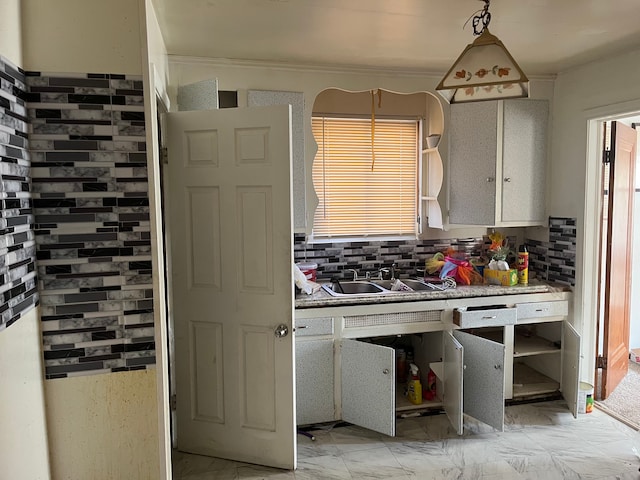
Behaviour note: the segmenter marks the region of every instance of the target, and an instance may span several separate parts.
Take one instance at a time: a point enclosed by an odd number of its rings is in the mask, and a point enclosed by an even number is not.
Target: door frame
[[[583,216],[583,238],[581,270],[583,274],[576,277],[576,289],[581,291],[583,299],[582,312],[573,320],[577,330],[581,332],[584,340],[582,344],[583,368],[579,378],[589,379],[591,384],[596,385],[596,376],[597,332],[599,320],[599,295],[584,296],[584,292],[598,292],[601,280],[599,259],[601,254],[600,237],[602,198],[600,190],[602,182],[601,156],[602,148],[602,122],[616,120],[640,114],[640,99],[585,110],[583,118],[587,128],[587,141],[585,177],[585,194]],[[580,245],[578,245],[578,258],[580,258]]]

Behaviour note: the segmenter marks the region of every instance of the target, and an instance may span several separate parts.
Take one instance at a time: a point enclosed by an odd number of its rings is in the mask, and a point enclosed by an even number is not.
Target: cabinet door
[[[449,333],[444,334],[444,353],[443,357],[444,381],[443,407],[448,418],[458,435],[462,435],[463,431],[463,377],[464,353],[462,345]]]
[[[496,221],[495,216],[496,194],[496,168],[498,129],[497,116],[499,102],[479,102],[464,104],[453,104],[450,111],[449,156],[449,222],[453,224],[482,225],[494,225]]]
[[[342,419],[350,423],[391,436],[395,436],[395,352],[393,348],[352,340],[341,340],[341,384]]]
[[[505,100],[503,108],[502,177],[496,180],[502,183],[501,210],[501,222],[516,222],[523,224],[534,222],[541,223],[545,221],[545,191],[547,144],[548,102],[544,100],[523,100]]]
[[[562,370],[561,387],[562,393],[572,414],[577,418],[578,406],[579,380],[581,342],[581,338],[575,329],[566,320],[563,325],[562,346]]]
[[[334,381],[334,358],[333,339],[325,339],[321,340],[296,341],[296,425],[303,425],[326,422],[335,420]]]
[[[504,376],[505,348],[502,344],[461,331],[454,331],[453,335],[464,348],[463,399],[465,413],[501,431],[504,429]]]

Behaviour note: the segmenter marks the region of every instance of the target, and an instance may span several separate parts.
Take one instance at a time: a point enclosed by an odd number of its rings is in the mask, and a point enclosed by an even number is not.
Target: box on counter
[[[637,349],[631,349],[630,352],[630,360],[636,363],[640,363],[640,348],[635,348]]]
[[[492,270],[485,268],[483,273],[485,281],[489,284],[506,286],[510,286],[517,285],[518,281],[517,269],[511,269],[506,271],[498,270]]]

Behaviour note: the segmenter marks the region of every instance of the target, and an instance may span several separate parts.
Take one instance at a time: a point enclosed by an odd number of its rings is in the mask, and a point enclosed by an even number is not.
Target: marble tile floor
[[[397,437],[390,437],[355,426],[326,427],[314,430],[315,442],[298,434],[298,467],[296,471],[281,470],[178,452],[174,452],[173,467],[175,480],[230,480],[234,479],[303,480],[404,480],[457,479],[490,480],[532,479],[551,480],[560,479],[640,480],[640,460],[633,450],[640,451],[640,433],[595,408],[593,413],[579,415],[577,420],[569,413],[563,400],[505,407],[505,432],[500,432],[466,417],[464,435],[458,436],[451,428],[445,414],[397,420]]]

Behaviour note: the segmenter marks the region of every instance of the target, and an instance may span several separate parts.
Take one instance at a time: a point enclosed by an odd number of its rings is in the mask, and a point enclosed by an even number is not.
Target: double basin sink
[[[380,280],[333,281],[322,286],[325,291],[331,295],[336,297],[353,296],[396,294],[401,294],[410,291],[437,291],[446,289],[447,287],[427,283],[423,281],[415,279],[401,279],[402,284],[406,285],[411,290],[397,290],[393,289],[393,280]]]

